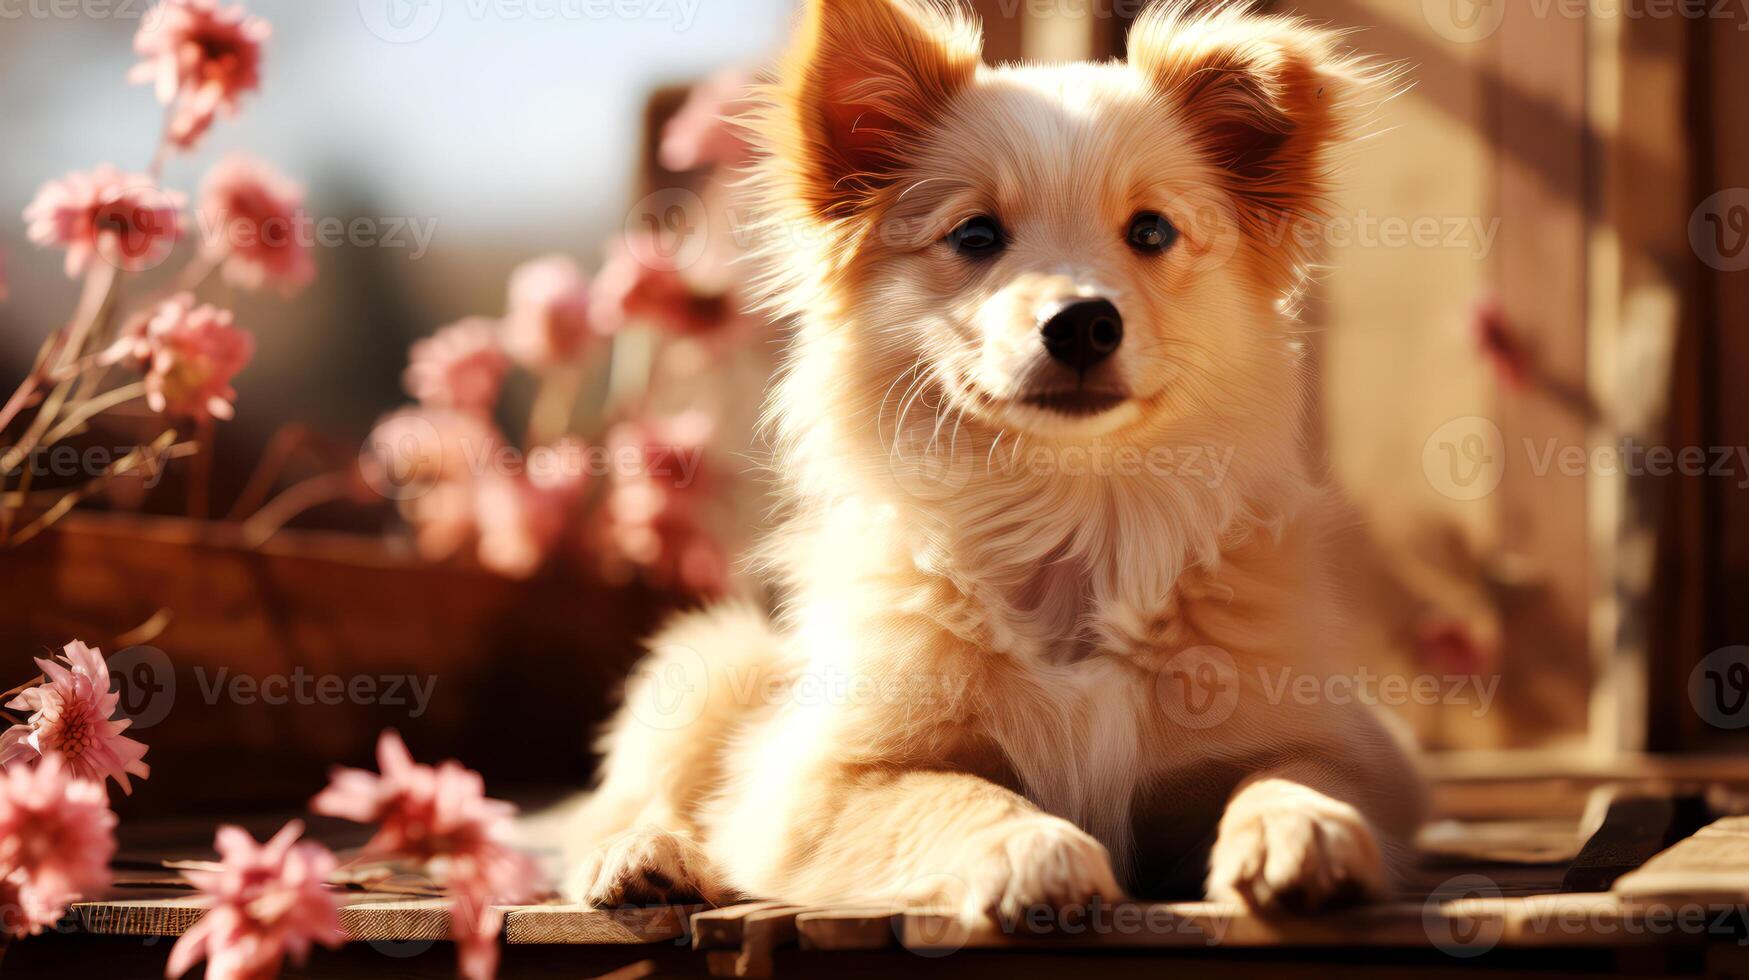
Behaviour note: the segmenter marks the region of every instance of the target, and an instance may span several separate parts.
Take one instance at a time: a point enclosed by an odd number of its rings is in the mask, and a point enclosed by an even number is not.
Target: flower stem
[[[43,446],[52,446],[75,431],[85,422],[109,409],[145,396],[145,386],[143,382],[137,382],[112,390],[82,403],[43,438]]]
[[[317,506],[346,499],[351,496],[353,485],[350,473],[343,471],[322,474],[293,485],[264,506],[242,526],[245,547],[258,548],[264,545],[288,523],[303,513]]]
[[[188,490],[188,516],[196,520],[204,520],[208,517],[215,448],[215,427],[211,417],[203,415],[197,422],[195,442],[199,450],[191,466]]]

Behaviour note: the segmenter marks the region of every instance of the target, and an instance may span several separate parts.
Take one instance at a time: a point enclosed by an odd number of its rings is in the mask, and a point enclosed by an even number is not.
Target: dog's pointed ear
[[[1155,85],[1222,173],[1248,227],[1260,222],[1292,221],[1322,213],[1333,184],[1332,150],[1353,133],[1397,77],[1342,49],[1339,34],[1289,17],[1254,15],[1245,4],[1228,4],[1204,13],[1191,13],[1187,3],[1174,2],[1151,7],[1129,34],[1129,61]]]
[[[786,165],[813,213],[823,217],[845,216],[865,207],[879,190],[890,184],[904,155],[974,75],[981,59],[981,32],[977,24],[957,8],[926,0],[808,0],[801,32],[780,70],[772,101],[780,124],[767,148]]]

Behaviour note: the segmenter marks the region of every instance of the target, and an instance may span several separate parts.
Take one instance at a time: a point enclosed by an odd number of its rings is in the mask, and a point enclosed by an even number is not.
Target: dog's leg
[[[947,908],[970,920],[1001,917],[1012,920],[1034,906],[1062,907],[1122,897],[1105,846],[1067,820],[1046,814],[1018,795],[976,776],[940,771],[866,772],[829,779],[786,824],[799,830],[781,853],[782,872],[770,879],[769,890],[791,901],[876,903]],[[767,836],[776,825],[767,818]],[[722,854],[735,843],[724,840]]]
[[[1308,912],[1387,897],[1392,886],[1395,867],[1405,851],[1404,843],[1420,818],[1418,779],[1405,759],[1389,745],[1360,749],[1342,762],[1305,758],[1260,772],[1241,783],[1227,804],[1210,858],[1207,892],[1212,899],[1241,902],[1261,912]],[[1366,759],[1362,772],[1351,759]]]
[[[573,870],[565,890],[576,902],[595,908],[611,908],[626,905],[685,904],[700,902],[716,905],[728,904],[734,897],[723,876],[692,837],[651,826],[640,826],[613,836],[585,857]]]
[[[602,738],[603,774],[598,788],[572,819],[567,835],[567,895],[574,900],[596,905],[687,900],[722,901],[730,892],[699,846],[698,810],[703,799],[721,783],[724,745],[760,706],[759,695],[780,671],[781,641],[764,616],[749,609],[728,607],[681,617],[651,641],[650,652],[627,683],[626,702]]]

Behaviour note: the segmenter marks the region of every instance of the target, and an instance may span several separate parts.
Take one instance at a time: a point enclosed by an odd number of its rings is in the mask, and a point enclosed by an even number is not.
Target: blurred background
[[[684,534],[647,513],[690,487],[610,484],[590,497],[607,522],[558,518],[580,554],[500,575],[491,555],[431,545],[429,508],[343,488],[284,511],[265,536],[183,522],[175,472],[160,490],[103,498],[7,558],[1,595],[19,658],[79,635],[108,648],[136,647],[134,688],[175,691],[162,733],[225,725],[227,745],[192,736],[186,768],[298,739],[307,757],[212,793],[270,798],[324,760],[361,755],[384,723],[506,779],[561,779],[589,763],[581,728],[610,701],[639,635],[663,611],[714,594],[760,594],[729,565],[765,508],[751,427],[784,330],[740,308],[742,226],[725,177],[737,151],[684,128],[735,106],[726,89],[775,53],[796,10],[792,0],[368,0],[336,4],[251,0],[250,10],[273,24],[260,89],[193,154],[171,159],[164,184],[192,193],[213,161],[243,147],[305,186],[307,212],[362,230],[315,249],[316,279],[292,297],[216,284],[202,296],[230,307],[260,345],[214,453],[212,498],[218,515],[345,467],[402,404],[409,347],[447,323],[506,316],[512,273],[543,254],[566,257],[600,286],[621,273],[614,257],[702,229],[705,257],[641,263],[674,279],[627,285],[611,347],[577,359],[573,403],[553,430],[596,444],[635,443],[640,459],[708,444],[709,502]],[[1303,0],[1259,5],[1352,29],[1358,49],[1412,66],[1413,87],[1381,112],[1377,134],[1357,147],[1328,231],[1328,263],[1305,302],[1321,399],[1307,442],[1349,506],[1350,595],[1363,628],[1354,666],[1401,680],[1466,678],[1492,695],[1385,698],[1456,771],[1516,759],[1557,768],[1650,753],[1740,750],[1749,678],[1749,395],[1736,380],[1749,366],[1749,123],[1739,95],[1749,86],[1749,4],[1475,0]],[[46,180],[105,161],[144,170],[162,121],[148,88],[124,84],[145,3],[0,4],[0,217],[20,214]],[[1114,58],[1140,4],[1114,0],[978,0],[990,61]],[[430,715],[376,702],[276,712],[204,693],[201,664],[256,671],[436,676]],[[79,294],[56,253],[31,246],[19,220],[0,222],[10,300],[0,307],[0,378],[19,378]],[[470,743],[512,710],[553,741],[546,757],[508,762]],[[513,436],[555,376],[513,374],[495,414]],[[616,548],[629,560],[608,568],[591,555]]]

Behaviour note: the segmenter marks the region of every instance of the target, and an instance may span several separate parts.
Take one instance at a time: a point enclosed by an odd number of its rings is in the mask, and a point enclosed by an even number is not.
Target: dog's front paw
[[[732,896],[701,847],[690,838],[660,829],[647,827],[631,829],[607,839],[600,848],[574,868],[563,891],[570,900],[594,908],[612,908],[627,905],[682,904],[702,902],[714,905],[726,904]]]
[[[1207,889],[1211,899],[1240,902],[1260,912],[1310,912],[1380,898],[1385,892],[1387,875],[1377,838],[1367,821],[1354,807],[1287,780],[1263,780],[1248,787],[1235,797],[1222,820],[1211,858]]]
[[[1040,815],[1023,818],[1012,825],[991,831],[967,876],[962,916],[969,920],[1017,921],[1028,909],[1043,906],[1057,909],[1087,904],[1096,898],[1112,902],[1122,897],[1106,848],[1096,839],[1063,819]]]

